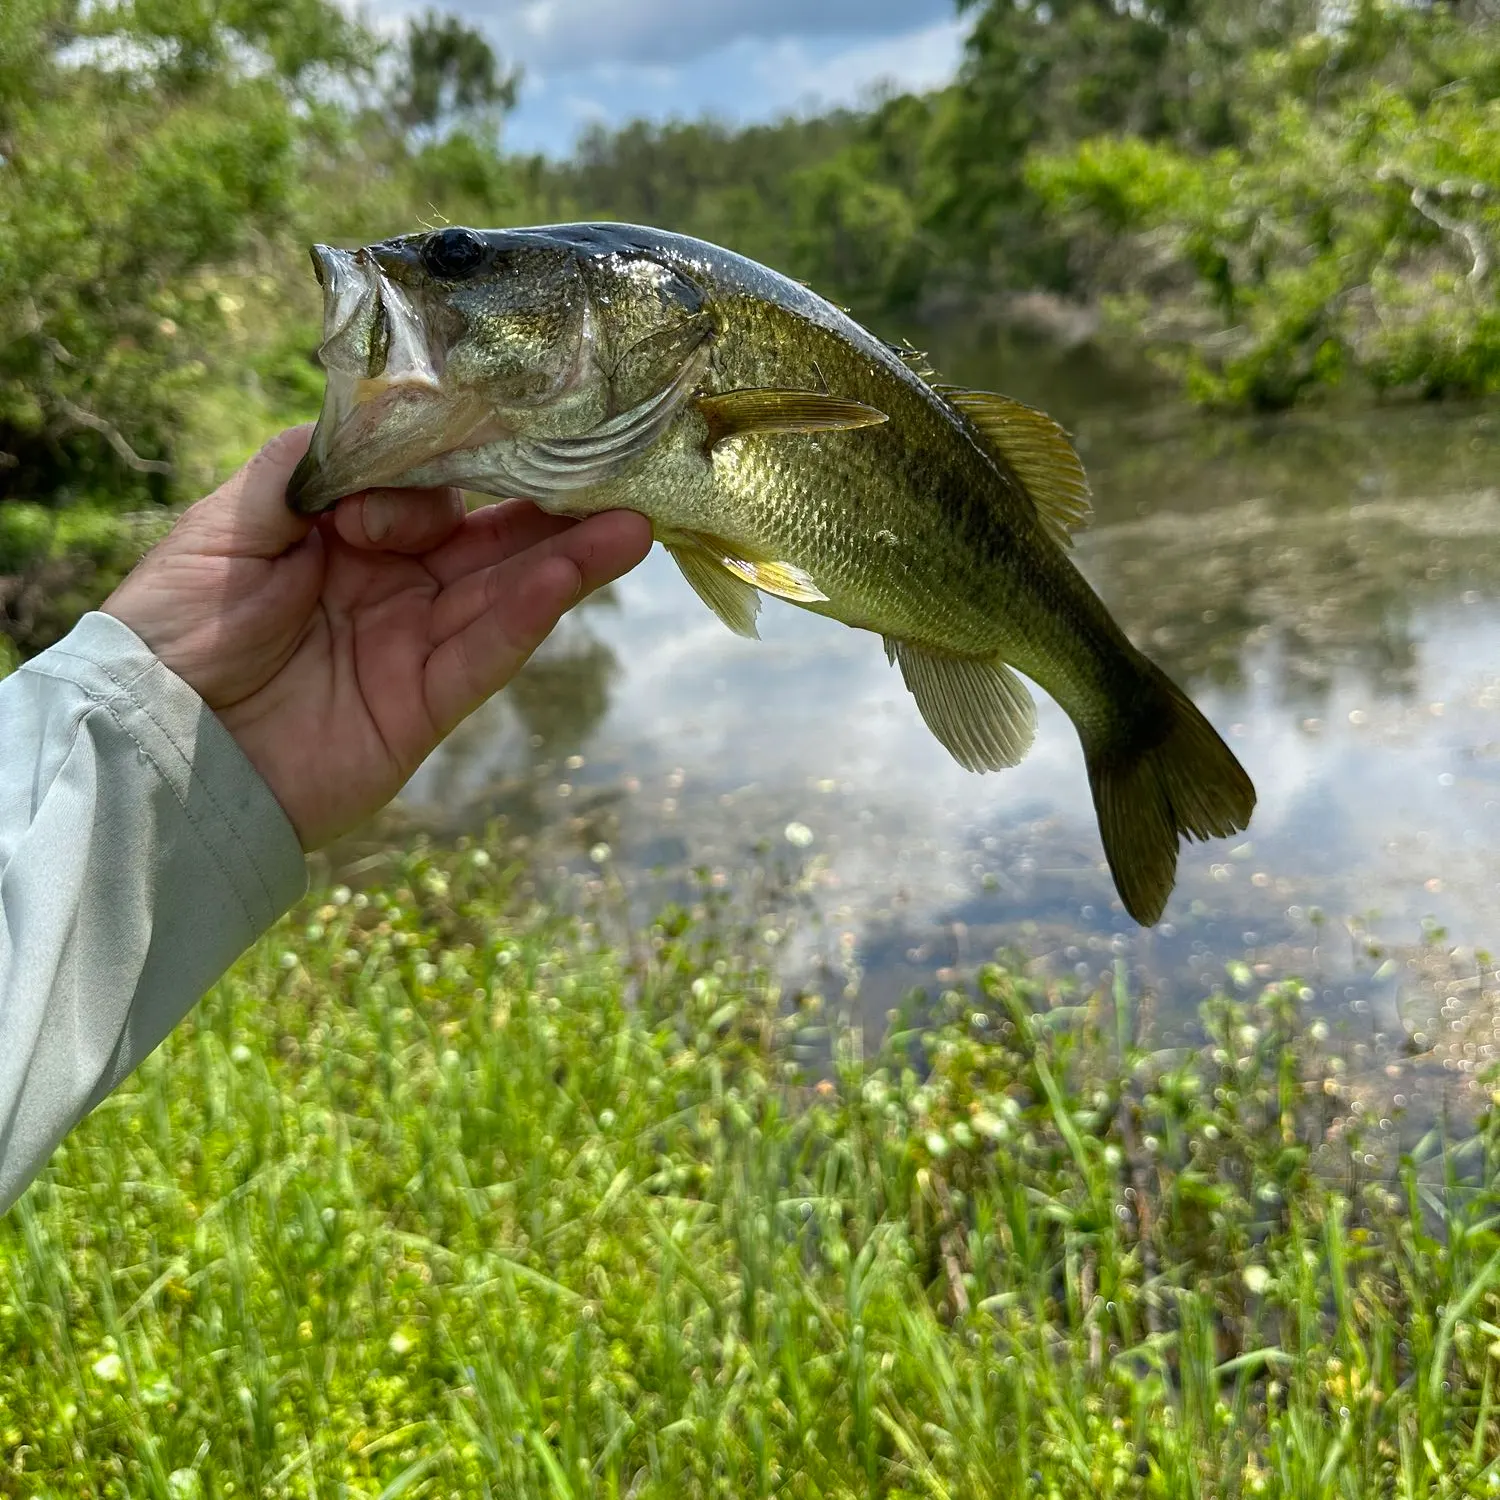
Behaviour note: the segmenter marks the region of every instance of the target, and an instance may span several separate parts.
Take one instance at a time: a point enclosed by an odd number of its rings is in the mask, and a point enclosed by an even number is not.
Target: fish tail
[[[1141,657],[1146,676],[1140,687],[1136,713],[1110,734],[1085,735],[1085,755],[1101,834],[1111,872],[1128,913],[1146,927],[1157,922],[1174,886],[1180,836],[1200,840],[1231,835],[1247,827],[1256,801],[1254,786],[1235,756],[1194,704],[1153,664]]]

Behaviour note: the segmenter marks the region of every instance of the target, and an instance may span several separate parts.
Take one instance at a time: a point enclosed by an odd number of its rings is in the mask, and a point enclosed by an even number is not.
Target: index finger
[[[493,566],[577,525],[577,520],[547,513],[530,500],[515,499],[487,505],[470,512],[463,525],[442,546],[423,560],[430,573],[445,587],[470,573]]]
[[[333,523],[339,536],[354,548],[418,555],[439,547],[465,523],[466,509],[461,492],[454,487],[430,489],[402,488],[375,488],[340,500],[335,510]]]

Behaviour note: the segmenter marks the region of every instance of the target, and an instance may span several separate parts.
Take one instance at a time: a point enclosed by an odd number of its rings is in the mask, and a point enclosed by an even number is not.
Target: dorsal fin
[[[929,356],[926,351],[919,350],[907,340],[903,339],[898,343],[887,344],[892,352],[919,378],[930,384],[936,380],[936,372],[931,365]]]
[[[1000,395],[954,387],[937,386],[938,393],[969,420],[984,441],[1005,459],[1033,500],[1043,525],[1063,546],[1071,546],[1071,533],[1086,526],[1092,514],[1089,485],[1081,461],[1064,429],[1042,411]]]

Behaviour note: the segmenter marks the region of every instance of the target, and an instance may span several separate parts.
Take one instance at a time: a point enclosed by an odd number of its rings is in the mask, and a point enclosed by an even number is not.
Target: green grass
[[[1447,1146],[1436,1132],[1398,1162],[1362,1130],[1341,1065],[1302,1017],[1295,983],[1205,1007],[1206,1043],[1153,1054],[1127,994],[1077,994],[996,963],[968,996],[948,992],[867,1060],[855,1032],[811,1001],[780,1000],[750,924],[706,897],[617,948],[537,904],[521,874],[471,850],[407,856],[379,892],[317,896],[247,956],[135,1078],[85,1123],[0,1228],[0,1493],[33,1496],[532,1496],[1315,1497],[1486,1495],[1500,1488],[1500,1201],[1495,1120]]]

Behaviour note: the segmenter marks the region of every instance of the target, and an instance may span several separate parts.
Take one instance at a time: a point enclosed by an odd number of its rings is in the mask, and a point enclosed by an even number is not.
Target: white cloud
[[[772,39],[791,33],[806,35],[880,36],[904,31],[948,17],[952,0],[448,0],[449,7],[485,29],[506,55],[539,68],[571,71],[607,61],[674,63],[689,61],[741,39]],[[408,0],[378,0],[378,10],[404,12],[419,8]]]
[[[507,133],[516,149],[564,153],[576,137],[580,115],[575,108],[559,108],[559,101],[586,99],[593,106],[588,117],[617,125],[635,117],[660,121],[709,115],[737,124],[859,103],[881,83],[916,91],[940,86],[952,78],[961,56],[964,27],[958,20],[949,20],[890,37],[788,35],[772,39],[742,38],[679,67],[619,61],[529,76]]]
[[[563,108],[569,117],[581,127],[605,122],[609,116],[606,107],[597,99],[569,93],[563,100]]]
[[[813,100],[819,108],[858,103],[876,86],[886,82],[904,91],[920,92],[942,86],[953,78],[961,55],[965,28],[959,20],[948,20],[914,31],[846,47],[827,56],[798,36],[787,36],[768,46],[754,64],[754,74],[765,98],[779,96],[788,101]]]
[[[583,123],[714,116],[737,124],[858,102],[883,81],[909,90],[939,86],[952,76],[960,54],[965,25],[953,15],[952,0],[439,0],[482,30],[504,59],[525,69],[520,104],[511,121],[508,139],[515,148],[561,154],[569,150]],[[368,0],[367,18],[388,33],[429,0]]]

